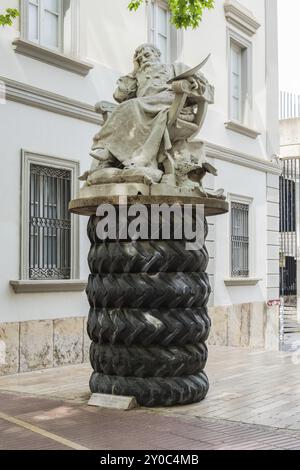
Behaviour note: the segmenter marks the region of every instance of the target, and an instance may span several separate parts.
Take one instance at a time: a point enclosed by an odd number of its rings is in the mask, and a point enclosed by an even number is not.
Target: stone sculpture
[[[209,335],[210,325],[207,308],[210,291],[209,277],[206,273],[209,257],[206,247],[202,246],[192,251],[187,251],[185,234],[179,239],[165,239],[162,233],[163,220],[159,219],[159,237],[153,238],[150,227],[151,219],[144,219],[150,237],[135,240],[121,236],[119,230],[124,198],[130,208],[136,203],[152,208],[152,203],[182,206],[187,202],[193,209],[193,218],[197,204],[205,206],[205,216],[224,214],[229,209],[222,190],[210,192],[203,188],[203,179],[206,173],[216,174],[216,169],[205,160],[205,145],[191,140],[203,124],[209,103],[213,102],[214,90],[200,71],[205,62],[191,70],[179,65],[165,65],[160,62],[160,52],[154,45],[144,44],[137,49],[134,56],[134,69],[132,73],[120,79],[114,96],[119,105],[103,102],[97,104],[96,109],[103,117],[103,126],[95,136],[90,154],[93,159],[92,167],[80,177],[84,182],[78,198],[70,202],[70,210],[76,214],[89,215],[88,234],[91,244],[88,259],[90,270],[87,292],[90,308],[88,323],[88,332],[91,339],[90,359],[93,371],[90,381],[91,392],[135,397],[138,403],[145,406],[167,406],[197,402],[206,396],[209,385],[204,369],[207,357],[206,341]],[[97,207],[103,203],[110,203],[116,212],[116,237],[104,240],[98,236],[97,226],[102,217],[96,215]],[[208,225],[205,218],[203,227],[205,240],[208,232]]]
[[[96,110],[104,116],[104,125],[95,136],[90,154],[94,160],[91,169],[80,178],[86,182],[82,195],[99,193],[99,186],[108,184],[112,186],[102,188],[103,194],[116,193],[116,183],[139,183],[135,193],[168,195],[173,194],[204,196],[209,195],[203,190],[202,180],[207,172],[216,175],[216,170],[205,159],[204,145],[194,145],[189,143],[193,135],[197,134],[204,121],[208,104],[213,102],[214,90],[200,71],[207,59],[195,69],[190,70],[181,64],[166,65],[161,63],[159,50],[151,44],[144,44],[137,48],[134,57],[134,69],[132,73],[119,79],[114,96],[119,105],[103,102],[96,105]],[[208,194],[212,197],[222,197],[222,191]],[[86,191],[87,186],[98,186],[97,191]],[[131,184],[131,195],[134,190]]]

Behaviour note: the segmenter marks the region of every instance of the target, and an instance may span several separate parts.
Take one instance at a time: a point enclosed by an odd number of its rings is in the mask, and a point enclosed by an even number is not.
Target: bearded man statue
[[[168,131],[168,114],[175,98],[175,93],[171,86],[170,82],[188,68],[181,63],[168,65],[161,63],[161,53],[153,44],[143,44],[136,49],[133,60],[134,64],[133,72],[119,79],[114,97],[118,104],[100,130],[95,136],[90,154],[94,160],[91,170],[82,175],[81,180],[86,180],[88,185],[120,181],[120,175],[123,174],[124,181],[131,181],[138,181],[135,179],[142,175],[147,184],[157,183],[162,179],[163,171],[159,165],[159,155],[169,150],[172,146]],[[205,89],[211,87],[203,75],[198,72],[187,78],[192,87]],[[109,175],[109,179],[105,180],[107,172],[103,170],[109,168],[115,168]]]

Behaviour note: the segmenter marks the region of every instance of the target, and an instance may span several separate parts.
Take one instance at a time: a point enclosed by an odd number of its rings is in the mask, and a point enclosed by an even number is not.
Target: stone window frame
[[[77,280],[79,277],[79,259],[80,255],[79,236],[79,217],[71,213],[71,275],[69,280],[56,281],[46,280],[33,280],[29,279],[28,269],[29,263],[29,233],[28,229],[29,207],[29,191],[30,165],[33,164],[68,170],[71,172],[71,199],[75,197],[78,192],[79,186],[78,178],[80,171],[80,162],[51,155],[46,155],[42,153],[37,153],[22,149],[21,154],[21,198],[20,202],[21,206],[21,230],[20,253],[20,281],[26,281],[31,284],[56,284],[65,285],[72,284],[72,280]]]
[[[241,52],[241,98],[242,102],[241,117],[238,122],[243,125],[250,124],[249,122],[252,111],[253,84],[252,75],[252,44],[251,42],[229,28],[227,28],[227,45],[228,75],[228,90],[229,94],[228,113],[229,121],[232,117],[231,102],[231,77],[232,73],[231,58],[232,47],[238,48]]]
[[[91,63],[80,58],[80,0],[70,0],[70,18],[68,30],[68,35],[69,39],[68,44],[68,48],[63,51],[55,49],[49,48],[39,43],[28,40],[28,15],[27,0],[20,0],[20,37],[13,40],[12,44],[15,52],[43,62],[66,70],[78,74],[85,77],[93,67]]]
[[[231,277],[231,264],[232,260],[231,241],[231,210],[230,210],[228,219],[229,249],[229,257],[228,274],[228,278],[223,281],[228,286],[255,285],[261,280],[254,276],[256,272],[255,251],[255,235],[254,231],[255,225],[254,217],[253,204],[254,199],[250,197],[232,193],[228,193],[227,198],[230,209],[232,202],[244,204],[249,206],[248,220],[249,226],[248,225],[249,233],[249,277]]]
[[[228,121],[224,123],[226,128],[244,135],[255,140],[261,133],[259,131],[253,128],[253,46],[251,41],[227,26],[227,61],[228,75],[227,73],[228,81]],[[231,105],[231,53],[232,45],[233,45],[241,49],[242,53],[242,68],[241,72],[243,100],[244,103],[242,107],[242,116],[240,120],[236,120],[232,118]]]

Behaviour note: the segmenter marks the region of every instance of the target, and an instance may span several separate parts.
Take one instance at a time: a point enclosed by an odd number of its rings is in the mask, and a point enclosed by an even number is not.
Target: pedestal
[[[206,273],[209,257],[205,246],[195,251],[187,251],[185,240],[114,240],[102,241],[97,236],[96,229],[99,218],[91,214],[88,225],[88,234],[91,244],[88,260],[91,273],[89,277],[87,292],[90,308],[88,323],[88,332],[91,339],[90,359],[93,371],[90,381],[90,388],[93,393],[100,393],[129,396],[134,396],[141,406],[165,406],[180,405],[198,402],[206,397],[209,386],[208,379],[204,371],[207,359],[207,348],[205,344],[209,334],[210,324],[207,307],[210,291],[209,279]],[[78,201],[72,201],[71,208],[76,213],[93,213],[93,208]],[[220,201],[223,214],[227,209],[227,202]],[[214,201],[211,213],[215,215],[218,211]],[[205,219],[205,239],[207,235],[207,224]]]

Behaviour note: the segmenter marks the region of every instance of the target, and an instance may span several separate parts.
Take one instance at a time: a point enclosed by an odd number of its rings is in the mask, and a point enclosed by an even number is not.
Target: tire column
[[[88,321],[88,333],[91,340],[90,359],[93,371],[90,381],[91,392],[128,396],[134,396],[139,404],[146,407],[180,405],[198,402],[205,398],[210,384],[204,371],[207,358],[207,349],[205,342],[208,337],[211,323],[207,311],[207,304],[210,293],[209,277],[206,273],[209,257],[205,246],[198,250],[187,251],[185,240],[100,240],[97,236],[96,229],[99,218],[91,215],[88,225],[88,234],[91,244],[88,260],[91,273],[88,280],[87,293],[90,306]],[[207,235],[207,224],[205,220],[205,239]]]

